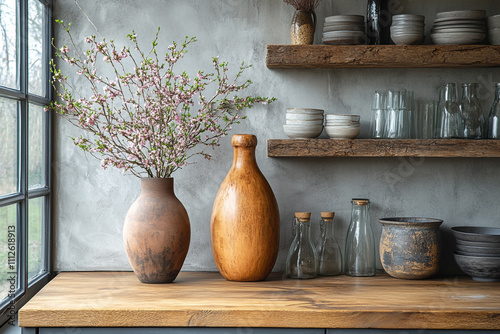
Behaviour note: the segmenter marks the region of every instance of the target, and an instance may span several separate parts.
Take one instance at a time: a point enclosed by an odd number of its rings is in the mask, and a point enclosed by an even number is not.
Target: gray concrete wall
[[[254,66],[245,75],[255,83],[248,92],[279,98],[278,102],[266,107],[260,106],[245,112],[248,119],[231,133],[252,133],[258,137],[257,158],[259,166],[274,190],[281,214],[281,231],[280,254],[274,270],[283,270],[287,250],[292,239],[291,222],[294,211],[305,210],[313,212],[315,236],[320,211],[331,210],[336,211],[337,236],[342,248],[350,217],[351,198],[361,196],[371,199],[372,224],[378,241],[381,230],[376,218],[391,216],[425,216],[443,219],[444,252],[443,273],[456,272],[452,256],[453,247],[449,227],[460,225],[500,226],[498,200],[500,196],[499,159],[423,159],[419,160],[391,158],[279,159],[267,158],[266,139],[286,137],[282,129],[286,107],[311,107],[325,109],[326,113],[360,114],[362,119],[362,136],[367,136],[371,93],[376,89],[404,87],[415,92],[417,98],[424,100],[437,99],[439,86],[446,82],[480,82],[484,106],[488,109],[492,102],[494,82],[500,81],[500,69],[396,69],[270,70],[265,67],[265,45],[270,44],[288,44],[292,7],[278,0],[146,0],[102,0],[79,2],[103,35],[121,44],[133,28],[145,42],[151,40],[158,26],[162,27],[159,50],[164,53],[172,40],[180,41],[185,35],[197,36],[198,40],[178,67],[192,74],[199,69],[210,70],[212,56],[220,56],[235,68],[243,59]],[[139,180],[115,170],[101,170],[99,162],[74,147],[69,137],[79,132],[63,119],[55,117],[54,184],[55,270],[130,270],[123,247],[121,231],[125,213],[139,193]],[[220,147],[215,150],[211,161],[201,161],[174,174],[176,192],[188,211],[192,227],[192,242],[183,270],[216,270],[210,248],[210,215],[216,193],[232,162],[232,149],[229,138],[225,138]],[[482,0],[471,2],[466,0],[419,1],[401,0],[395,8],[400,13],[418,13],[426,15],[426,28],[429,32],[435,12],[458,9],[485,8],[488,15],[500,13],[500,7],[496,1]],[[73,31],[78,41],[95,31],[71,0],[54,0],[54,17],[73,24]],[[316,43],[320,43],[322,23],[325,16],[337,14],[364,14],[366,0],[338,1],[323,0],[318,9],[319,28],[316,34]],[[61,28],[55,26],[57,44],[68,43]]]

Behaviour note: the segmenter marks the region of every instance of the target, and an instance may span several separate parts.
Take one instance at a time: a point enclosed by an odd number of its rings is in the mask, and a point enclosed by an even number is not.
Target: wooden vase
[[[142,178],[141,183],[141,194],[131,206],[126,216],[123,231],[123,241],[129,261],[138,279],[144,283],[169,283],[175,280],[183,264],[188,251],[190,240],[190,225],[188,215],[183,205],[174,194],[174,180],[170,178]]]
[[[257,143],[257,138],[253,135],[235,135],[231,138],[234,149],[234,160],[231,168],[219,189],[214,204],[211,219],[211,232],[212,250],[215,262],[220,272],[227,280],[236,281],[257,281],[264,280],[272,270],[278,254],[279,246],[279,212],[277,202],[270,186],[258,167],[255,158],[255,150]]]

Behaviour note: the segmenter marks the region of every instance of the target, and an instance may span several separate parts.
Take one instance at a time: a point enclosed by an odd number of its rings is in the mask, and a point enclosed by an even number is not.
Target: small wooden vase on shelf
[[[257,138],[253,135],[233,135],[232,144],[234,148],[234,158],[232,166],[220,187],[214,203],[211,220],[211,236],[213,256],[219,270],[226,279],[234,281],[257,281],[264,280],[272,270],[278,254],[280,225],[278,205],[272,190],[269,184],[257,165],[255,157],[255,150],[257,143]]]

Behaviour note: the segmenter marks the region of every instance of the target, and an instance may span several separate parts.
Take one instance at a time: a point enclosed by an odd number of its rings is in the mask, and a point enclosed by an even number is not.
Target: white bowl
[[[491,45],[500,45],[500,34],[500,29],[495,29],[493,30],[498,30],[499,32],[491,32],[491,30],[490,30],[488,38]]]
[[[359,122],[351,121],[341,122],[343,121],[326,121],[325,126],[348,126],[355,127],[355,126],[359,127],[360,125],[360,123]]]
[[[323,129],[323,125],[302,125],[288,124],[284,124],[283,127],[285,133],[289,138],[294,139],[299,139],[316,138],[321,134]]]
[[[417,45],[422,44],[424,40],[424,36],[421,34],[392,34],[391,32],[391,38],[396,45]]]
[[[326,114],[325,116],[327,120],[348,120],[359,121],[360,119],[360,115],[344,115],[330,114]]]
[[[468,33],[462,32],[464,33],[434,33],[430,35],[432,40],[434,44],[448,45],[459,44],[475,44],[483,41],[487,34],[475,33]]]
[[[324,114],[324,110],[319,109],[305,108],[287,108],[287,114]]]
[[[351,139],[355,138],[359,135],[360,131],[360,127],[353,127],[349,126],[345,127],[337,126],[325,126],[325,131],[329,137],[329,138],[334,139]]]
[[[392,20],[393,22],[396,21],[424,21],[426,16],[414,14],[398,14],[392,16]]]
[[[286,116],[286,120],[323,120],[324,118],[322,114],[302,114],[298,113],[294,114],[290,113],[287,113]]]
[[[323,120],[299,120],[287,119],[286,122],[286,124],[290,124],[307,125],[323,125]]]
[[[487,19],[487,24],[489,28],[500,28],[500,13],[499,15],[489,16]]]

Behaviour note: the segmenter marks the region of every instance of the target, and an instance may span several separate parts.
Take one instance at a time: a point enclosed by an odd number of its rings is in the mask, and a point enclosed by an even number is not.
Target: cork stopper
[[[300,221],[306,221],[310,220],[311,213],[309,212],[295,212],[295,217]]]
[[[352,199],[352,204],[359,205],[368,205],[370,203],[369,200],[370,199]]]
[[[321,212],[321,217],[326,220],[333,220],[335,213],[336,212]]]
[[[257,145],[257,138],[255,135],[243,134],[234,134],[231,141],[233,147],[256,147]]]

